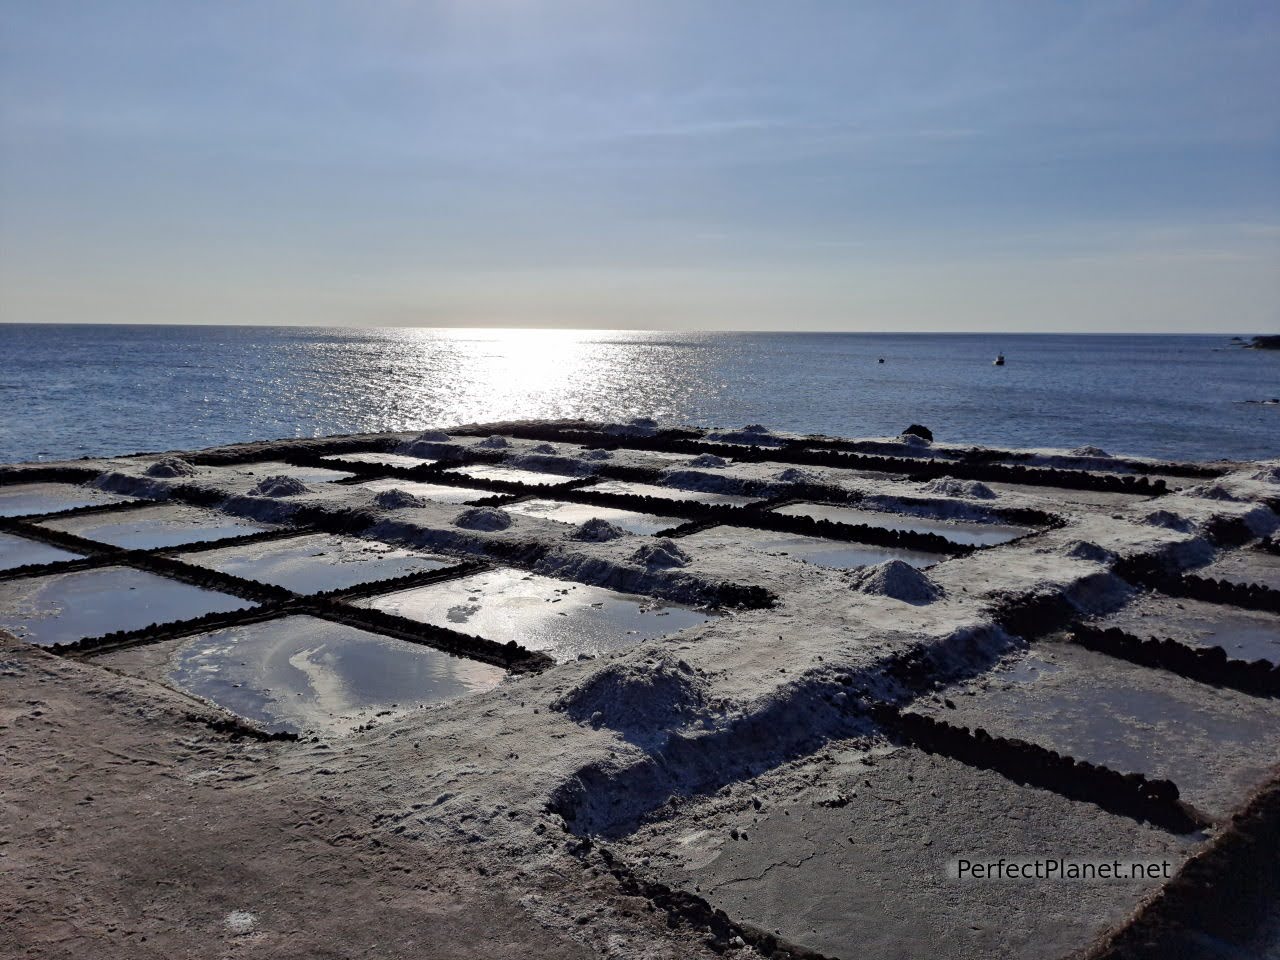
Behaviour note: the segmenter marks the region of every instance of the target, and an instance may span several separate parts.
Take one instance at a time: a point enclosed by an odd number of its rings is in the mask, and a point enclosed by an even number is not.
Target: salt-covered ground
[[[1173,873],[1212,869],[1258,890],[1276,879],[1228,852],[1251,796],[1276,784],[1280,717],[1268,664],[1280,665],[1275,592],[1226,593],[1183,574],[1262,584],[1280,500],[1277,464],[1177,465],[1078,451],[971,451],[910,436],[861,440],[796,437],[762,429],[676,430],[638,423],[494,424],[408,435],[331,438],[6,469],[0,479],[6,569],[0,570],[0,626],[35,643],[7,640],[0,663],[6,818],[0,952],[20,956],[604,956],[1050,956],[1135,949],[1126,931],[1151,923],[1150,955],[1250,955],[1266,948],[1276,916],[1200,888],[1199,911],[1178,909],[1179,883],[957,882],[946,871],[957,857],[1161,858]],[[1080,647],[1075,628],[1124,630],[1108,653]],[[184,861],[164,851],[195,836],[197,855]],[[1182,645],[1156,652],[1133,645],[1155,635]],[[998,739],[973,745],[958,728],[983,727]],[[302,733],[300,740],[263,741],[255,731]],[[148,835],[132,825],[150,815],[166,825]]]

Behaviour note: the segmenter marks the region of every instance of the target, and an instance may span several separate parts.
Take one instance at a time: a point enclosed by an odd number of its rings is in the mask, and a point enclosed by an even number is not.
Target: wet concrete
[[[258,580],[305,594],[351,587],[362,583],[393,578],[410,573],[439,569],[455,562],[436,555],[395,547],[378,541],[324,534],[314,534],[246,546],[230,547],[182,555],[184,562],[248,579]]]
[[[1280,743],[1270,734],[1280,722],[1280,701],[1212,687],[1167,672],[1138,666],[1061,641],[1044,641],[1003,661],[991,674],[942,692],[912,708],[953,724],[983,728],[995,736],[1017,737],[1073,757],[1124,772],[1135,772],[1177,783],[1186,801],[1215,818],[1225,818],[1280,766]]]
[[[27,565],[42,564],[75,559],[79,559],[82,555],[7,533],[0,533],[0,571],[10,570]]]
[[[22,639],[40,645],[69,642],[83,638],[165,622],[252,607],[252,602],[125,567],[108,567],[86,571],[0,582],[0,626]]]
[[[568,525],[578,525],[592,519],[602,519],[626,531],[641,535],[648,535],[677,526],[683,522],[680,518],[665,517],[615,508],[545,500],[531,500],[503,506],[505,512],[541,518]]]
[[[364,483],[357,485],[375,494],[392,490],[400,490],[428,500],[443,503],[466,504],[493,496],[492,491],[476,488],[394,479],[384,479]]]
[[[132,502],[135,498],[104,492],[94,488],[63,483],[35,483],[0,486],[0,517],[13,517],[53,512],[83,507]]]
[[[164,504],[115,514],[100,514],[45,521],[41,526],[98,542],[128,549],[151,549],[242,536],[277,529],[273,526],[237,518],[224,513],[187,506]]]
[[[760,498],[747,496],[682,489],[660,485],[621,481],[605,481],[583,488],[589,492],[652,497],[677,501],[692,501],[706,504],[740,506],[758,502]]]
[[[338,463],[343,461],[409,469],[436,464],[437,460],[387,452],[362,452],[325,456],[321,460]]]
[[[1222,553],[1210,566],[1193,571],[1197,576],[1243,584],[1259,584],[1280,591],[1280,556],[1255,548],[1243,548]]]
[[[1155,594],[1141,594],[1118,612],[1092,622],[1101,628],[1116,627],[1139,637],[1171,638],[1193,646],[1208,647],[1221,646],[1229,658],[1248,661],[1263,659],[1280,665],[1280,615]]]
[[[512,640],[530,650],[543,651],[562,663],[583,655],[598,656],[706,622],[713,616],[700,610],[504,568],[450,581],[362,600],[358,604],[426,623],[476,635],[502,644]]]
[[[95,658],[96,662],[162,682],[217,704],[257,727],[272,732],[344,734],[373,721],[391,718],[424,706],[492,688],[502,681],[506,672],[497,667],[449,655],[441,651],[307,616],[294,616],[206,633],[195,637],[127,649]]]
[[[696,892],[733,917],[828,956],[851,958],[1058,958],[1068,954],[1122,919],[1160,880],[1089,883],[1036,880],[951,880],[947,867],[957,859],[981,860],[1046,855],[1085,860],[1169,859],[1174,870],[1192,849],[1190,841],[1042,790],[1020,786],[996,774],[913,750],[838,744],[812,760],[788,766],[682,808],[669,819],[637,831],[622,846],[628,859],[672,886]]]
[[[735,543],[752,550],[774,555],[789,556],[805,562],[840,569],[855,569],[897,559],[923,570],[948,558],[944,555],[893,547],[857,544],[748,528],[721,526],[680,538],[680,544],[688,550],[715,550],[726,536],[731,536]]]
[[[1001,544],[1033,532],[1032,528],[1010,525],[981,523],[969,521],[943,520],[836,505],[812,503],[797,503],[779,507],[774,512],[787,515],[802,516],[842,523],[867,525],[886,529],[938,534],[955,543],[978,546],[991,546]]]
[[[573,476],[520,469],[506,466],[473,465],[464,467],[452,468],[445,472],[455,475],[470,477],[478,479],[518,483],[535,486],[545,486],[563,483],[579,478]]]

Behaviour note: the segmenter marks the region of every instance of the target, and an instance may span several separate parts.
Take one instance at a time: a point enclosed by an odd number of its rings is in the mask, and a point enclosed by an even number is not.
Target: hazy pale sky
[[[1263,2],[842,2],[722,0],[251,0],[0,0],[0,320],[900,330],[1280,331],[1280,3]]]

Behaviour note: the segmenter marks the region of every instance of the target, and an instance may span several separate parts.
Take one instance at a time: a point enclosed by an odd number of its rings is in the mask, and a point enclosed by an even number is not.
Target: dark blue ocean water
[[[0,462],[196,447],[235,441],[434,426],[486,419],[579,416],[612,420],[640,415],[701,424],[736,425],[759,421],[775,429],[847,435],[895,434],[913,421],[928,425],[940,441],[1074,447],[1088,442],[1114,452],[1190,459],[1280,456],[1280,406],[1241,403],[1280,396],[1280,353],[1239,349],[1226,335],[1197,337],[992,335],[789,334],[209,327],[0,325]],[[990,360],[1002,350],[1009,363],[995,368]]]

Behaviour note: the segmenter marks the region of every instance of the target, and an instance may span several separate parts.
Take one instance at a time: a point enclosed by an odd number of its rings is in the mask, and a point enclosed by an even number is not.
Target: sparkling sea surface
[[[672,422],[733,426],[759,422],[773,429],[850,436],[894,435],[913,421],[928,425],[939,441],[1028,447],[1098,445],[1110,452],[1187,459],[1280,457],[1280,404],[1246,403],[1280,397],[1280,352],[1241,349],[1229,336],[960,335],[693,333],[545,330],[464,330],[198,326],[0,325],[0,463],[210,446],[229,442],[382,430],[407,430],[495,419],[577,417],[616,420],[645,415]],[[1008,358],[1003,368],[991,364],[999,351]]]

